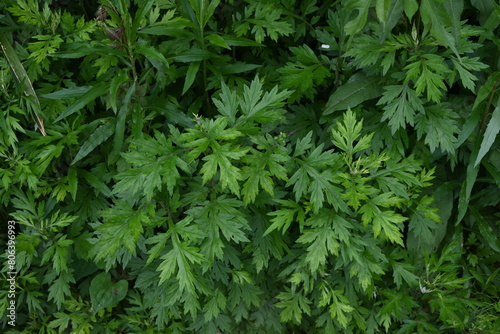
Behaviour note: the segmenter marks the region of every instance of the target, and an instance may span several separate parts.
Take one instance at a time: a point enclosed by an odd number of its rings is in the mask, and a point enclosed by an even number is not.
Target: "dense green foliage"
[[[290,0],[138,0],[60,1],[6,0],[0,3],[0,84],[2,88],[0,103],[0,194],[3,232],[9,219],[17,222],[17,328],[6,324],[7,284],[3,279],[0,295],[1,332],[6,333],[247,333],[498,333],[500,308],[500,144],[500,7],[495,0]]]

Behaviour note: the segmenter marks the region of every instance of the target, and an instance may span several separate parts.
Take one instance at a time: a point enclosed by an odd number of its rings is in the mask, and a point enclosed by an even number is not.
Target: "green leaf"
[[[472,111],[469,115],[458,136],[455,145],[455,149],[458,149],[471,135],[480,125],[480,121],[483,111],[481,108],[475,108],[473,107]]]
[[[312,148],[313,144],[311,143],[313,131],[309,131],[307,135],[304,138],[298,139],[296,143],[294,157],[297,157],[301,155],[305,154],[306,150]]]
[[[46,134],[44,126],[44,121],[40,118],[41,111],[41,107],[36,93],[33,87],[30,79],[26,71],[20,61],[14,49],[4,34],[0,31],[0,45],[11,70],[17,82],[24,90],[25,96],[32,96],[35,102],[32,106],[36,109],[33,112],[36,123],[41,133],[45,136]]]
[[[79,174],[81,174],[84,178],[94,190],[96,194],[99,192],[103,194],[104,196],[109,197],[113,194],[112,193],[108,186],[96,176],[84,170],[79,170]]]
[[[375,4],[376,13],[378,20],[382,23],[386,23],[391,3],[391,1],[389,0],[376,0],[376,6]]]
[[[281,292],[278,294],[277,299],[280,300],[275,306],[282,309],[280,316],[282,321],[286,322],[292,320],[293,320],[298,324],[302,323],[301,322],[303,312],[308,315],[312,312],[310,308],[311,301],[302,294],[304,293],[296,292],[294,293],[290,292],[288,288],[284,288],[288,291]]]
[[[348,108],[352,108],[367,100],[373,99],[381,95],[383,89],[379,82],[379,78],[374,76],[367,78],[361,74],[354,74],[347,83],[337,88],[337,89],[330,97],[327,103],[323,115],[328,115],[339,110],[347,110]]]
[[[136,90],[136,82],[133,82],[128,89],[122,101],[122,104],[118,112],[117,117],[114,139],[113,140],[113,149],[108,159],[112,162],[116,162],[122,150],[124,139],[126,127],[126,120],[129,109],[130,101],[132,96]]]
[[[413,17],[417,11],[419,7],[417,0],[404,0],[404,10],[406,15],[410,21],[411,21]]]
[[[205,36],[206,41],[207,40],[214,45],[225,48],[230,50],[231,49],[226,40],[219,35],[215,34],[212,34]]]
[[[213,296],[210,298],[204,308],[205,315],[204,316],[206,322],[210,321],[218,316],[221,312],[225,310],[227,302],[227,299],[222,292],[218,289],[216,289]]]
[[[288,200],[281,200],[277,203],[280,203],[283,208],[286,204],[289,208],[284,208],[268,213],[268,215],[276,217],[271,219],[272,224],[267,228],[263,235],[264,237],[270,233],[275,230],[280,230],[281,228],[283,235],[287,231],[289,227],[294,220],[295,215],[299,212],[300,209],[296,203],[292,201]]]
[[[305,45],[298,47],[291,47],[290,49],[295,55],[296,62],[289,62],[283,67],[278,69],[278,72],[282,74],[281,81],[284,88],[295,90],[295,94],[291,96],[291,101],[299,100],[302,95],[304,95],[311,100],[313,99],[316,93],[316,89],[314,87],[321,85],[326,77],[330,76],[330,70],[321,62],[319,60],[315,54],[307,45]]]
[[[251,71],[261,67],[263,65],[249,64],[242,62],[236,62],[232,64],[222,64],[217,66],[217,70],[221,72],[221,74],[234,74]]]
[[[378,105],[385,104],[382,120],[383,121],[389,120],[389,125],[393,134],[401,128],[406,128],[407,124],[414,127],[415,119],[415,115],[419,112],[424,112],[423,102],[418,97],[414,90],[410,88],[407,84],[394,86],[390,85],[384,87],[384,91],[383,95],[377,103]]]
[[[478,166],[482,159],[490,150],[495,141],[497,135],[500,131],[500,97],[498,100],[498,106],[493,110],[492,116],[486,128],[477,157],[474,163],[474,167]]]
[[[266,165],[261,165],[259,166],[253,166],[251,167],[247,166],[243,167],[242,172],[243,178],[247,178],[242,190],[243,197],[245,205],[247,205],[254,202],[256,197],[259,193],[259,186],[268,193],[272,196],[274,196],[274,183],[270,176],[272,176],[270,172],[264,169]]]
[[[131,29],[134,35],[130,37],[132,40],[135,39],[135,35],[136,33],[139,29],[141,22],[142,21],[143,21],[145,16],[149,13],[152,6],[154,2],[153,0],[149,0],[145,1],[142,1],[138,9],[135,14]]]
[[[91,253],[96,262],[104,261],[108,270],[119,262],[127,263],[131,256],[123,256],[123,254],[136,255],[137,242],[143,231],[143,222],[148,223],[149,219],[144,211],[135,211],[132,206],[124,202],[118,202],[116,206],[108,209],[101,214],[105,222],[96,226],[96,234],[97,238],[93,240],[94,244]]]
[[[53,58],[73,59],[80,58],[87,56],[91,54],[101,53],[103,52],[108,55],[120,55],[121,53],[120,51],[114,48],[107,46],[100,46],[89,44],[88,40],[83,42],[79,42],[71,43],[64,44],[62,48],[56,53],[49,55]]]
[[[168,69],[169,65],[169,64],[167,60],[163,55],[162,53],[161,53],[152,46],[139,43],[138,43],[136,44],[135,45],[135,51],[145,56],[146,58],[155,60],[159,61],[164,64]]]
[[[479,211],[473,206],[470,206],[470,210],[476,220],[476,222],[478,225],[480,234],[479,238],[483,239],[484,238],[489,247],[500,254],[500,242],[497,236],[498,234],[493,230],[488,221],[486,221]]]
[[[419,57],[414,56],[410,58],[410,61],[414,61],[405,67],[406,72],[406,81],[413,80],[415,79],[415,86],[416,94],[418,95],[424,91],[427,91],[427,98],[437,103],[439,103],[443,94],[446,89],[444,74],[451,72],[451,71],[444,61],[445,60],[442,56],[434,54],[425,54]]]
[[[374,237],[376,238],[383,232],[383,237],[389,240],[394,243],[404,246],[403,241],[403,236],[400,227],[396,225],[404,222],[404,221],[408,219],[393,211],[381,211],[376,215],[375,215],[372,222],[373,226]]]
[[[426,26],[430,26],[430,32],[441,45],[449,47],[460,60],[460,56],[456,46],[458,42],[453,35],[448,32],[445,27],[449,26],[447,19],[449,17],[444,8],[442,3],[431,0],[422,0],[420,8],[421,17],[423,22]],[[455,9],[453,15],[458,14],[458,6],[454,5]],[[458,0],[450,0],[453,1],[460,1]]]
[[[389,8],[384,10],[388,11],[387,12],[385,21],[383,25],[383,32],[380,36],[379,41],[385,41],[392,29],[396,26],[400,19],[404,9],[405,0],[395,0],[393,1],[388,1]],[[377,0],[377,4],[382,3],[386,6],[385,1]]]
[[[393,277],[398,289],[400,289],[403,279],[410,287],[414,287],[418,286],[419,277],[412,272],[416,269],[408,263],[403,263],[405,262],[399,263],[395,262],[392,264],[393,270]]]
[[[178,62],[186,62],[184,63],[192,62],[196,62],[209,59],[221,57],[218,55],[208,51],[196,48],[193,48],[173,57],[174,60]]]
[[[344,29],[347,35],[354,35],[360,31],[365,25],[367,21],[369,9],[372,1],[370,0],[350,0],[346,5],[346,9],[352,11],[357,11],[356,17],[350,21],[345,25]]]
[[[69,190],[72,196],[73,201],[77,200],[76,199],[77,192],[78,188],[78,184],[77,171],[75,168],[70,168],[68,174],[68,182]]]
[[[330,305],[329,311],[332,318],[335,318],[343,328],[347,328],[349,322],[346,313],[352,313],[355,309],[350,305],[348,298],[344,296],[343,292],[340,290],[333,290],[332,293],[333,301]]]
[[[219,96],[220,100],[213,98],[212,99],[218,110],[222,115],[227,116],[231,125],[234,125],[236,119],[236,115],[239,105],[237,95],[235,91],[231,91],[227,85],[222,82],[221,85],[221,92]]]
[[[441,227],[439,226],[440,216],[436,216],[435,209],[431,209],[431,205],[433,202],[433,198],[425,195],[419,202],[417,208],[412,216],[408,226],[409,231],[407,239],[407,248],[420,251],[423,250],[431,253],[435,251],[441,241],[442,235],[438,232]],[[438,188],[438,195],[440,190]]]
[[[248,242],[249,240],[245,234],[246,233],[242,230],[249,227],[245,224],[241,224],[237,222],[233,221],[235,216],[227,215],[220,215],[219,217],[224,219],[217,220],[217,225],[224,236],[226,240],[233,242],[237,244],[241,242]]]
[[[479,169],[479,165],[475,165],[474,163],[477,159],[478,153],[478,149],[479,145],[476,144],[472,152],[469,163],[467,164],[466,177],[465,181],[462,185],[460,192],[458,206],[458,212],[456,224],[457,225],[461,222],[467,211],[473,187],[476,181],[478,175]]]
[[[115,177],[117,181],[114,188],[114,193],[123,198],[127,198],[131,200],[137,200],[138,196],[144,196],[147,201],[151,200],[158,190],[159,192],[165,184],[171,196],[173,194],[175,186],[180,177],[179,169],[189,173],[190,169],[186,162],[179,157],[174,147],[171,139],[167,140],[164,134],[156,132],[154,138],[148,137],[131,141],[130,146],[130,151],[122,154],[126,162],[131,164],[132,168],[126,169],[119,173]]]
[[[113,77],[110,83],[109,94],[109,96],[110,104],[115,114],[116,114],[118,110],[117,105],[118,107],[118,95],[120,88],[120,86],[128,81],[129,79],[126,71],[122,70],[118,73],[118,74]]]
[[[332,229],[331,224],[328,224],[324,217],[319,218],[313,217],[314,223],[317,227],[311,230],[305,230],[303,234],[297,239],[297,243],[310,244],[307,248],[307,254],[305,260],[308,264],[312,272],[313,271],[317,271],[319,267],[326,264],[328,253],[338,255],[339,245],[335,233]]]
[[[40,95],[40,97],[56,100],[66,99],[79,98],[88,91],[91,87],[72,87],[74,88],[70,88],[62,89],[58,91],[52,93],[44,94]]]
[[[284,100],[291,95],[292,91],[285,90],[278,92],[278,87],[276,86],[262,95],[262,84],[258,76],[251,82],[250,86],[245,85],[243,91],[243,98],[240,102],[241,111],[245,117],[240,120],[237,124],[252,120],[261,123],[283,120],[283,110],[279,109],[284,103]]]
[[[263,47],[266,46],[253,40],[241,37],[238,37],[230,35],[222,35],[221,38],[225,41],[228,46],[242,46]]]
[[[183,95],[186,93],[193,83],[195,79],[199,69],[201,62],[197,61],[199,62],[191,62],[188,67],[185,80],[183,89],[182,94]]]
[[[451,20],[452,33],[455,40],[458,42],[461,36],[461,24],[460,20],[464,5],[463,0],[447,0],[443,2],[443,4],[445,9]]]
[[[195,285],[197,280],[191,267],[192,264],[201,264],[205,259],[196,247],[188,246],[184,243],[183,243],[174,240],[172,249],[160,258],[164,261],[158,266],[157,271],[160,271],[160,279],[158,284],[160,285],[175,274],[177,272],[176,277],[179,283],[180,292],[186,291],[190,294],[196,296]]]
[[[439,147],[444,151],[451,153],[454,153],[456,140],[455,133],[458,133],[457,123],[454,119],[454,110],[443,104],[441,105],[436,105],[430,106],[425,109],[425,114],[420,113],[416,117],[416,126],[418,138],[425,136],[425,144],[429,145],[430,150],[434,151]]]
[[[90,89],[84,94],[65,109],[53,122],[57,122],[65,118],[78,111],[84,107],[88,104],[96,99],[96,98],[105,94],[109,87],[107,82],[100,82],[94,86]]]
[[[496,72],[491,73],[486,80],[486,81],[479,89],[475,100],[472,109],[476,110],[478,106],[490,96],[490,94],[494,93],[494,87],[500,83],[500,72],[496,70]]]
[[[114,306],[126,297],[128,290],[128,282],[125,280],[121,280],[115,283],[111,279],[110,273],[104,272],[94,277],[90,283],[89,292],[92,305],[92,310],[94,314],[103,309]]]
[[[203,158],[205,162],[200,171],[203,175],[203,182],[204,184],[214,177],[218,170],[220,171],[220,181],[223,188],[228,188],[234,194],[239,195],[240,186],[238,181],[243,179],[239,168],[231,164],[230,160],[239,160],[249,149],[241,149],[237,147],[230,149],[228,143],[221,148],[221,150],[214,153]]]
[[[51,283],[48,289],[48,301],[53,300],[56,304],[59,310],[67,298],[72,295],[70,288],[70,283],[75,283],[74,279],[70,273],[63,271],[56,279],[50,272],[43,278],[50,279],[51,277],[50,283]]]
[[[107,140],[113,134],[113,130],[116,124],[112,121],[106,120],[103,125],[99,126],[82,145],[71,163],[72,166],[79,161],[84,158],[98,146]]]
[[[138,31],[141,34],[161,36],[165,36],[178,37],[180,36],[186,38],[192,38],[194,34],[187,29],[190,25],[189,21],[183,18],[178,18],[174,21],[163,24],[158,24],[144,28]]]
[[[331,132],[332,136],[332,141],[334,145],[351,156],[357,152],[369,148],[371,139],[374,133],[366,135],[359,139],[359,140],[354,147],[354,144],[361,134],[361,131],[363,127],[363,121],[357,121],[355,113],[349,109],[344,113],[343,122],[337,122],[336,128],[332,128]]]

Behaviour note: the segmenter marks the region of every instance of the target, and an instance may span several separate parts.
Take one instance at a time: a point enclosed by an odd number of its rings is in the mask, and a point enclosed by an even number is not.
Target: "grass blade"
[[[500,131],[500,107],[496,107],[489,122],[484,135],[479,152],[474,165],[475,166],[479,165],[482,159],[489,151],[491,147],[495,141],[497,135]]]
[[[117,122],[108,121],[95,130],[90,136],[83,144],[75,157],[71,163],[72,166],[77,162],[84,158],[98,146],[105,141],[114,133],[114,128]]]
[[[24,85],[24,92],[26,96],[31,96],[35,99],[34,108],[38,110],[33,111],[35,120],[38,127],[43,136],[46,136],[44,125],[44,120],[40,118],[39,114],[41,110],[41,107],[38,98],[30,80],[27,74],[14,49],[4,34],[0,31],[0,45],[8,63],[12,71],[15,78],[19,85]]]
[[[102,95],[108,90],[109,84],[101,82],[97,84],[90,89],[79,98],[70,105],[58,116],[54,122],[57,122],[80,110],[86,105],[98,97]]]

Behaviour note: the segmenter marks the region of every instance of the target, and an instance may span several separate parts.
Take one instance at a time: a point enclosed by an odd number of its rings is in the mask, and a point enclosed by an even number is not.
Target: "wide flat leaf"
[[[404,12],[410,21],[417,11],[419,6],[416,0],[404,0]]]
[[[339,87],[330,97],[326,105],[323,115],[328,115],[339,110],[347,110],[348,108],[352,108],[367,100],[373,99],[381,95],[383,90],[382,86],[379,83],[379,78],[375,77],[366,78],[363,74],[354,74],[347,83]]]
[[[95,277],[91,280],[89,291],[92,304],[92,310],[95,315],[99,310],[116,305],[119,302],[124,299],[127,294],[128,290],[128,282],[125,280],[121,280],[116,283],[112,282],[110,273],[103,272]]]

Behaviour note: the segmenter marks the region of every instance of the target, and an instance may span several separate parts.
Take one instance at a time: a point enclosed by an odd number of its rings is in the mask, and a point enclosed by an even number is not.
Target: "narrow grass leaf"
[[[189,66],[187,72],[183,89],[182,94],[183,95],[187,92],[193,83],[196,77],[201,62],[197,61],[199,62],[191,62]]]
[[[460,224],[467,211],[469,202],[473,187],[477,178],[479,167],[474,165],[474,162],[478,155],[478,145],[475,145],[473,152],[472,150],[470,161],[467,167],[466,175],[466,179],[462,186],[459,197],[458,210],[458,215],[456,225]]]
[[[500,130],[500,106],[496,107],[488,124],[483,138],[479,152],[474,164],[474,167],[478,166],[482,159],[489,151],[491,147],[495,141],[496,137]],[[500,103],[500,98],[499,101]]]
[[[88,91],[91,87],[87,86],[82,86],[84,87],[77,87],[62,89],[58,91],[52,93],[44,94],[40,95],[40,97],[53,100],[58,100],[67,99],[78,98],[80,97]]]
[[[496,237],[497,235],[488,222],[475,207],[471,206],[470,209],[471,212],[475,218],[479,228],[480,234],[480,238],[484,238],[489,246],[496,252],[500,253],[500,243],[498,238]]]
[[[24,92],[26,96],[33,96],[35,101],[34,106],[36,110],[34,110],[34,114],[37,125],[42,135],[46,136],[43,120],[39,115],[41,113],[41,109],[40,104],[38,98],[27,73],[19,59],[14,49],[4,34],[0,31],[0,45],[8,63],[11,70],[19,85],[24,85]]]
[[[76,100],[70,105],[58,116],[54,122],[57,122],[63,119],[80,110],[88,104],[93,101],[98,97],[102,95],[107,91],[109,83],[102,82],[97,84],[90,89],[78,99]]]
[[[98,146],[109,138],[113,133],[113,128],[116,126],[115,122],[108,120],[106,123],[97,128],[83,144],[75,157],[71,163],[72,166],[77,162],[84,158]]]

